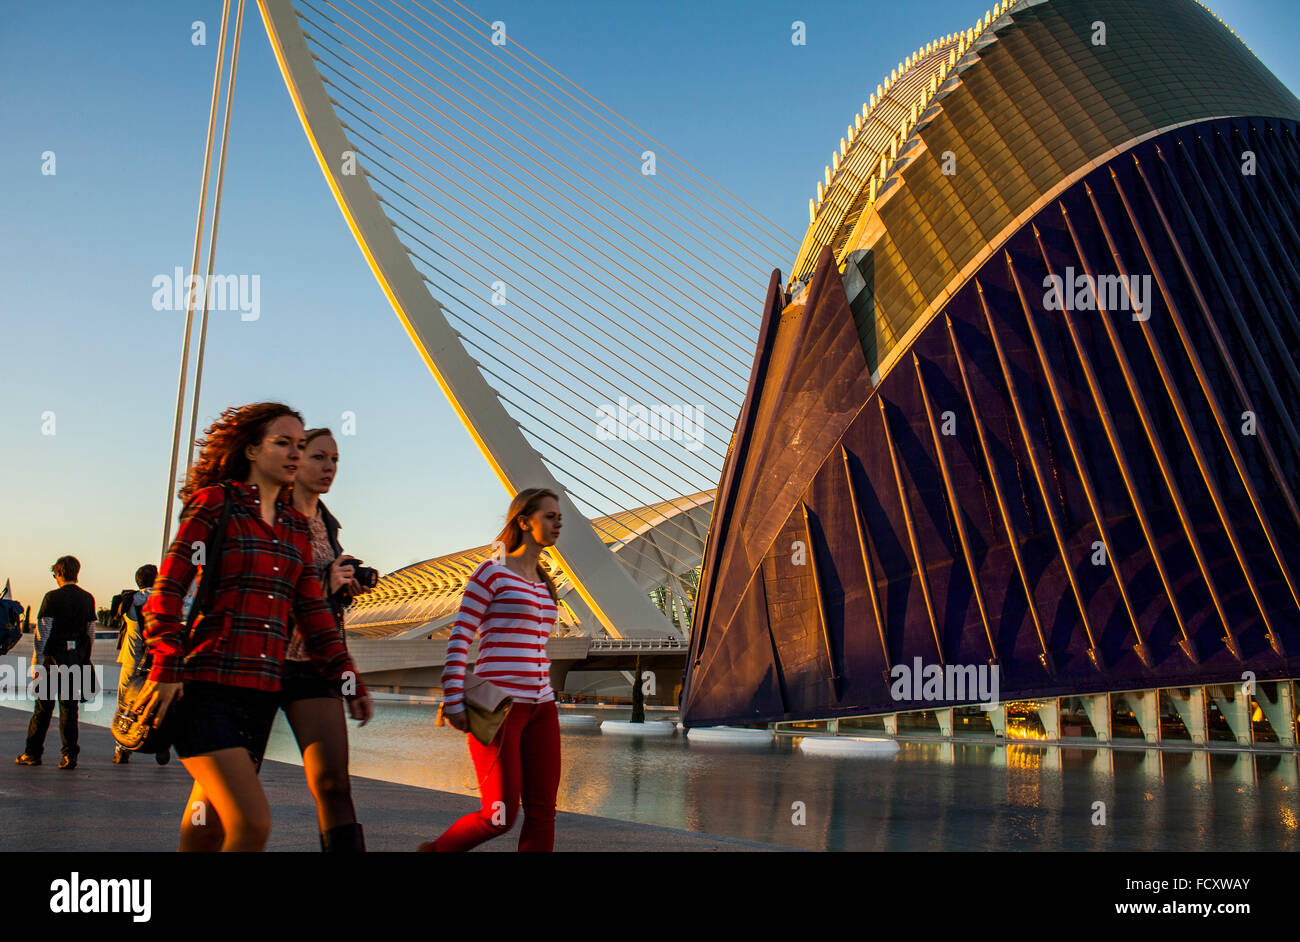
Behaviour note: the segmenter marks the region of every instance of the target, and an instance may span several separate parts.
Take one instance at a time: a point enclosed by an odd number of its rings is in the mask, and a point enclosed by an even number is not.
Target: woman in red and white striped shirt
[[[553,850],[555,809],[560,773],[560,742],[557,706],[549,678],[550,664],[544,647],[556,621],[557,601],[553,582],[537,563],[542,549],[555,544],[562,526],[558,497],[546,489],[527,489],[513,499],[505,527],[498,538],[499,552],[478,566],[469,579],[448,646],[442,679],[445,717],[457,730],[468,730],[462,693],[469,648],[476,634],[482,638],[474,670],[479,677],[502,688],[513,698],[507,717],[491,744],[485,746],[468,734],[467,741],[479,781],[482,808],[455,821],[437,840],[420,845],[422,851],[450,852],[467,850],[512,828],[522,802],[524,817],[518,848],[521,852]]]

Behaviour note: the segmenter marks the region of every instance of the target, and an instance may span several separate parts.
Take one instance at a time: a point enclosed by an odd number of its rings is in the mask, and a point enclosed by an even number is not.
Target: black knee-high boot
[[[358,823],[350,823],[332,828],[320,834],[321,848],[322,852],[366,852],[362,826]]]

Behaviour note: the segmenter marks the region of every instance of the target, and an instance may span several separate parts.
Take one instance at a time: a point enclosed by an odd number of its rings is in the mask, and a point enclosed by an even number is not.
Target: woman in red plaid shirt
[[[195,783],[186,808],[180,850],[262,850],[270,831],[270,809],[257,775],[276,711],[291,618],[301,633],[311,659],[323,675],[336,681],[353,717],[365,723],[371,716],[371,702],[351,663],[312,562],[307,520],[293,506],[289,494],[306,440],[301,416],[281,403],[261,403],[227,409],[210,429],[180,495],[186,506],[145,608],[145,639],[153,663],[138,702],[157,725],[169,708],[175,710],[176,751]],[[219,576],[210,603],[193,619],[187,638],[181,607],[199,562],[209,554],[219,554]],[[211,544],[228,500],[229,516],[221,546]]]

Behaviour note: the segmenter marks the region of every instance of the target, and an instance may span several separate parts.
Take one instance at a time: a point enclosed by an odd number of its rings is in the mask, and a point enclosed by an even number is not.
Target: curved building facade
[[[1300,102],[1205,8],[1188,0],[1027,0],[998,6],[975,27],[919,49],[866,106],[811,209],[813,219],[788,287],[773,275],[749,387],[718,493],[698,594],[682,709],[687,725],[868,715],[973,702],[946,688],[923,704],[898,701],[898,665],[997,669],[1002,700],[1162,688],[1294,678],[1300,665],[1300,433],[1290,412],[1300,393]]]

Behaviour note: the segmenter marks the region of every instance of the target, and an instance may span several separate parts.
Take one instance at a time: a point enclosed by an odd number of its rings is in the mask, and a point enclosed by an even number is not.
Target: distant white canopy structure
[[[660,597],[665,618],[684,634],[689,628],[698,575],[714,499],[713,491],[703,492],[591,521],[612,554],[627,568],[640,591]],[[490,544],[413,564],[383,577],[374,590],[358,598],[347,614],[346,629],[350,637],[410,640],[446,637],[450,632],[468,576],[493,552]],[[591,634],[597,619],[575,591],[569,574],[548,554],[542,556],[560,595],[560,613],[555,630],[556,635]],[[676,547],[675,557],[670,561],[667,547]],[[681,546],[691,547],[683,557]]]

